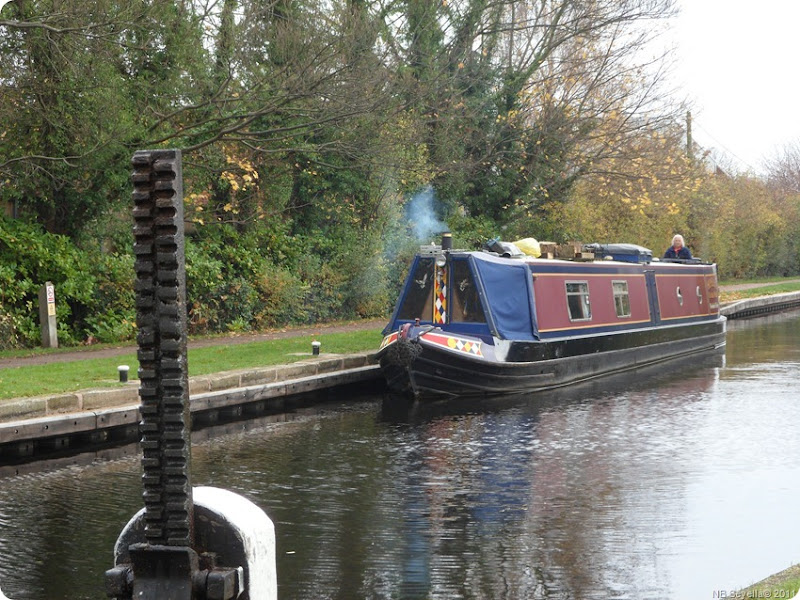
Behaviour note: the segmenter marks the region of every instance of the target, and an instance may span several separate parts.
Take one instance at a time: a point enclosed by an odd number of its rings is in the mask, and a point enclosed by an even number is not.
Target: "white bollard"
[[[217,554],[220,566],[231,568],[241,568],[240,574],[245,588],[236,600],[277,600],[276,547],[274,525],[265,512],[248,499],[230,491],[212,487],[194,487],[192,493],[194,512],[194,533],[195,545],[205,551]],[[124,527],[115,545],[114,558],[116,566],[130,562],[129,547],[133,544],[144,543],[145,509],[141,509]]]
[[[231,491],[213,487],[194,487],[193,492],[193,499],[195,510],[196,541],[200,544],[212,548],[215,541],[212,536],[202,544],[202,539],[216,532],[218,527],[226,528],[240,540],[246,561],[245,567],[245,589],[248,600],[277,600],[276,546],[274,525],[264,511],[251,501]],[[198,537],[197,520],[209,520],[200,528]]]

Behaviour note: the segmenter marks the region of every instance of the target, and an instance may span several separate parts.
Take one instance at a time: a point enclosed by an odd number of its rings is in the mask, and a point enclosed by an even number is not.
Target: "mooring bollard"
[[[317,357],[320,353],[321,342],[317,341],[312,341],[312,355]]]
[[[128,376],[130,367],[127,365],[120,365],[116,368],[118,369],[119,381],[121,383],[126,383],[128,380]]]
[[[142,423],[141,434],[144,508],[131,519],[120,535],[114,551],[115,567],[106,572],[107,595],[118,600],[272,600],[277,597],[273,525],[265,513],[244,498],[217,488],[197,488],[195,504],[191,482],[190,416],[188,385],[182,171],[180,150],[138,151],[133,158],[135,261],[138,353]],[[240,516],[247,515],[246,527]]]

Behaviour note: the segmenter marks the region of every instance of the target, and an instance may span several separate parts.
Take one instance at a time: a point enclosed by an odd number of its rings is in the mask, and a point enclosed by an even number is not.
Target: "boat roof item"
[[[623,262],[640,263],[650,263],[653,257],[650,249],[637,245],[624,243],[604,244],[595,243],[584,246],[585,250],[589,252],[593,252],[596,258],[615,260]]]

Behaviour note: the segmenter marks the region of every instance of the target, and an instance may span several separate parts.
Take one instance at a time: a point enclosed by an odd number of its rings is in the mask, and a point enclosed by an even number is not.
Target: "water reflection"
[[[676,423],[716,385],[720,356],[708,356],[704,360],[670,364],[671,373],[652,369],[648,379],[605,379],[555,392],[506,399],[491,412],[479,403],[466,407],[457,403],[438,404],[409,413],[410,420],[420,424],[428,459],[419,470],[424,473],[429,462],[437,466],[428,480],[446,482],[436,488],[436,538],[459,540],[450,560],[462,563],[457,573],[473,575],[463,580],[464,588],[433,588],[429,597],[506,598],[636,598],[661,597],[671,584],[668,573],[661,572],[657,549],[673,531],[683,529],[681,487],[680,457],[691,450],[691,438],[675,436]],[[443,517],[450,514],[465,514],[465,519],[452,521]],[[448,554],[438,547],[433,556]]]
[[[207,430],[194,435],[193,483],[223,486],[245,495],[266,510],[277,526],[280,599],[505,599],[568,598],[577,599],[712,598],[714,592],[735,589],[800,560],[795,540],[800,527],[794,500],[800,487],[800,405],[791,394],[800,360],[800,319],[796,314],[731,324],[726,357],[711,356],[543,394],[524,395],[491,402],[447,402],[396,410],[372,397],[288,416],[228,425],[226,431]],[[112,545],[123,524],[142,505],[138,458],[103,457],[91,465],[68,464],[40,473],[8,474],[0,488],[0,584],[12,599],[102,599],[102,572],[110,566]]]
[[[726,352],[728,366],[747,365],[753,362],[753,357],[757,357],[757,363],[767,363],[772,362],[790,365],[797,364],[800,354],[800,310],[791,310],[754,319],[733,320],[728,322],[728,340],[734,339],[735,343],[729,344]]]

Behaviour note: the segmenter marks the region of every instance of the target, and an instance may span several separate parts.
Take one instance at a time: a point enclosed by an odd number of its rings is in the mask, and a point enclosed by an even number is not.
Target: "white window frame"
[[[588,281],[569,281],[565,281],[565,286],[567,301],[567,307],[569,318],[571,322],[586,321],[590,321],[592,317],[591,314],[591,307]],[[573,316],[572,307],[570,303],[570,297],[576,297],[580,298],[579,305],[582,309],[582,315],[578,316]],[[578,291],[570,291],[570,285],[580,286]]]
[[[629,294],[628,281],[626,280],[612,280],[612,289],[616,314],[618,318],[627,318],[631,317],[631,311]]]

